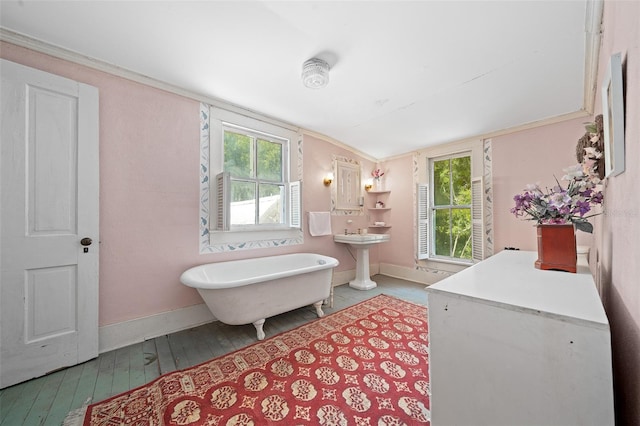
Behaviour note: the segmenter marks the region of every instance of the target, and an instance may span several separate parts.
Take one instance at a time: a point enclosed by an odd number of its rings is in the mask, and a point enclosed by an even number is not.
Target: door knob
[[[83,246],[88,246],[92,244],[92,239],[88,237],[84,237],[86,238],[81,239],[80,244]]]

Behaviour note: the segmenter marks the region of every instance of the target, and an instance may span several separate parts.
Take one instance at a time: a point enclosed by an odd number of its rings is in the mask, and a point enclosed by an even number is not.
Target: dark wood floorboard
[[[4,389],[0,391],[0,426],[61,425],[68,413],[80,407],[88,401],[96,402],[140,386],[153,380],[165,373],[190,367],[242,348],[256,342],[256,331],[253,325],[233,326],[215,322],[148,340],[144,342],[100,354],[97,359]],[[378,284],[375,289],[364,291],[356,290],[344,285],[334,288],[333,307],[323,306],[324,314],[329,314],[367,299],[379,294],[385,294],[417,303],[426,305],[427,294],[424,285],[380,275],[373,277]],[[315,307],[309,306],[266,319],[264,330],[267,338],[302,325],[317,318]]]

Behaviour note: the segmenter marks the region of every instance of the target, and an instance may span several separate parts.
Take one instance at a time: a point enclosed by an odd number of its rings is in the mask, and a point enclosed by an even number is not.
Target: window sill
[[[224,232],[210,232],[209,237],[209,251],[230,251],[239,249],[258,248],[277,247],[277,246],[302,243],[302,231],[298,228],[283,228],[264,230],[235,230]]]
[[[471,259],[467,260],[459,259],[461,260],[444,257],[430,257],[425,260],[429,260],[433,262],[450,263],[454,264],[455,265],[473,265],[473,261]]]
[[[428,258],[420,260],[427,267],[453,273],[461,271],[474,264],[470,261],[458,261],[450,259],[440,258]]]
[[[432,257],[430,257],[424,260],[441,263],[457,265],[462,266],[469,266],[473,265],[473,261],[471,260],[459,260],[448,258]]]
[[[280,232],[292,230],[293,228],[289,226],[283,225],[262,225],[258,226],[254,225],[231,225],[231,229],[228,231],[217,231],[211,230],[212,233],[226,233],[247,234],[251,234],[265,232]]]

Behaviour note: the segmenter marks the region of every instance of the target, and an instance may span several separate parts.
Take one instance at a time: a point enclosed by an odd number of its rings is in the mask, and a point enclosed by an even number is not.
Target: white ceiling
[[[16,32],[200,94],[235,104],[327,136],[380,159],[437,144],[490,133],[584,109],[585,61],[589,0],[553,1],[222,1],[2,1],[0,5],[0,27]],[[331,81],[325,89],[313,90],[303,87],[300,77],[302,63],[313,56],[325,59],[331,66]]]

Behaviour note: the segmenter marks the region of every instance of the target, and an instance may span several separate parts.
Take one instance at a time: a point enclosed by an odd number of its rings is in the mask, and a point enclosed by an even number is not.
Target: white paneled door
[[[0,245],[1,280],[0,285],[0,389],[64,367],[81,363],[98,355],[98,211],[99,193],[98,150],[98,89],[87,85],[1,59],[0,174],[1,178]]]

